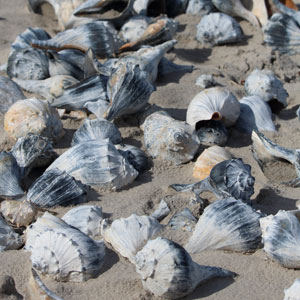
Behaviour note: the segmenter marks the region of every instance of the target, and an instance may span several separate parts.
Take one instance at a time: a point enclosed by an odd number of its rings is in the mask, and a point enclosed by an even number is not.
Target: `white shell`
[[[298,277],[294,282],[289,288],[284,290],[285,295],[284,300],[300,300],[300,280]]]
[[[276,100],[280,102],[285,108],[288,104],[286,100],[288,96],[288,92],[284,89],[283,84],[275,75],[271,70],[260,70],[256,69],[250,74],[249,74],[245,81],[245,85],[244,85],[247,95],[256,95],[261,97],[264,101],[268,102],[272,100]]]
[[[155,218],[148,216],[137,216],[136,214],[132,214],[129,218],[123,218],[114,220],[110,225],[106,219],[104,219],[101,224],[101,233],[105,241],[106,242],[112,245],[115,250],[119,252],[122,256],[127,258],[134,263],[134,257],[137,253],[153,235],[157,234],[162,228],[162,227]]]
[[[214,87],[212,88],[206,89],[199,93],[193,98],[188,107],[186,120],[189,125],[195,126],[200,121],[216,119],[218,120],[222,119],[226,127],[234,125],[238,118],[240,114],[240,105],[237,99],[231,92],[224,88],[218,87]]]
[[[187,14],[189,14],[201,16],[206,14],[214,10],[214,5],[213,5],[211,0],[189,0],[188,5],[186,11]]]
[[[261,232],[259,222],[260,215],[254,211],[251,207],[239,200],[232,198],[226,198],[215,202],[206,207],[203,214],[201,216],[189,241],[185,246],[185,249],[190,253],[197,253],[209,249],[219,249],[237,251],[245,251],[258,248],[261,240]]]
[[[100,235],[100,224],[103,218],[102,208],[98,206],[86,205],[82,205],[84,206],[79,206],[72,209],[67,212],[62,218],[65,222],[74,227],[77,228],[84,233],[93,238]]]

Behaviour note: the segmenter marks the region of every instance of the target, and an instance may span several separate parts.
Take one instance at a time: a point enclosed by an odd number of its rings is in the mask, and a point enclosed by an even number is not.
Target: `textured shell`
[[[178,121],[167,115],[160,113],[154,113],[147,117],[144,123],[144,140],[146,148],[150,155],[154,158],[158,158],[169,161],[177,165],[188,162],[193,158],[197,151],[200,143],[198,138],[192,126],[182,121]]]
[[[19,248],[20,248],[23,243],[22,238],[8,225],[0,214],[0,252],[1,252],[5,250],[15,250]]]
[[[6,113],[10,106],[19,100],[24,99],[26,98],[21,89],[17,84],[8,78],[6,77],[0,76],[0,113]]]
[[[59,281],[72,281],[81,282],[96,277],[100,274],[105,254],[105,246],[103,242],[96,242],[77,229],[68,225],[61,220],[55,221],[56,217],[52,216],[56,225],[48,228],[46,223],[37,229],[41,222],[39,221],[29,226],[26,233],[27,237],[25,246],[27,250],[31,251],[31,261],[34,268],[43,274],[52,276]]]
[[[271,215],[261,219],[260,221],[262,233],[262,238],[264,246],[264,250],[269,258],[277,262],[282,266],[288,268],[300,268],[300,225],[298,217],[292,213],[287,211],[280,210],[275,216]]]
[[[85,142],[91,140],[99,140],[109,138],[113,144],[118,144],[122,142],[121,134],[117,127],[111,122],[104,119],[97,119],[91,120],[89,119],[85,119],[84,123],[74,134],[71,145],[74,146],[77,144]]]
[[[188,5],[186,11],[187,14],[197,15],[198,16],[202,16],[215,10],[215,8],[211,0],[189,0]]]
[[[7,220],[12,224],[18,227],[27,226],[32,223],[35,218],[37,214],[37,210],[35,208],[30,202],[26,201],[22,201],[22,202],[14,200],[6,200],[1,202],[0,210],[2,214],[5,218]]]
[[[237,251],[245,251],[253,249],[257,249],[261,241],[261,231],[259,221],[260,215],[249,206],[241,201],[233,198],[226,198],[215,202],[206,207],[197,224],[192,236],[189,241],[185,246],[185,249],[190,253],[197,253],[209,249],[219,249]]]
[[[300,280],[298,277],[294,282],[289,288],[284,290],[284,294],[285,294],[284,300],[299,300],[300,298],[299,289],[300,291]]]
[[[15,139],[26,136],[29,132],[30,133],[44,136],[52,140],[58,141],[64,134],[63,126],[61,121],[56,110],[50,106],[50,104],[34,98],[24,100],[20,100],[11,106],[5,115],[4,122],[4,128],[7,133]]]
[[[138,173],[130,163],[122,156],[111,142],[107,139],[103,140],[93,141],[82,143],[70,148],[52,163],[47,170],[55,168],[65,171],[76,179],[87,185],[95,185],[114,190],[118,189],[132,182],[137,177]]]
[[[106,242],[112,245],[114,249],[124,257],[128,258],[132,262],[134,263],[134,257],[138,251],[142,248],[151,237],[159,232],[163,228],[155,218],[148,216],[137,216],[136,214],[132,214],[129,218],[122,218],[115,220],[110,224],[105,218],[101,224],[101,233],[105,241]]]
[[[100,235],[100,224],[103,219],[102,207],[89,205],[84,205],[73,208],[66,213],[62,218],[65,222],[74,227],[78,229],[92,238]]]
[[[202,17],[201,21],[197,26],[197,30],[196,39],[200,42],[205,45],[207,44],[211,46],[238,42],[242,40],[244,36],[241,28],[239,24],[236,20],[229,16],[225,14],[219,13],[212,13]]]
[[[281,103],[285,108],[288,104],[286,100],[288,96],[288,92],[284,89],[283,84],[275,75],[271,70],[260,70],[256,69],[246,78],[244,87],[248,95],[255,95],[260,96],[263,100],[267,102],[272,100],[276,100]]]
[[[199,93],[193,98],[188,107],[187,112],[187,118],[186,116],[187,123],[193,126],[196,126],[197,122],[207,120],[222,120],[227,127],[234,125],[238,118],[240,113],[240,105],[238,101],[234,95],[226,89],[218,87],[214,87],[212,88],[206,89]]]
[[[183,297],[189,294],[200,284],[211,278],[220,277],[231,277],[235,275],[234,273],[220,268],[204,266],[201,266],[193,262],[189,254],[178,244],[170,240],[159,237],[154,240],[149,240],[142,250],[138,252],[135,258],[136,270],[141,276],[144,288],[151,291],[154,295],[170,299],[175,299]]]
[[[241,109],[239,118],[235,126],[240,130],[246,133],[251,133],[253,129],[260,130],[276,132],[275,126],[272,120],[272,112],[269,105],[259,96],[249,96],[243,98],[240,102],[240,107]]]
[[[169,226],[173,229],[177,230],[180,229],[192,232],[197,222],[197,220],[193,215],[191,211],[187,208],[184,209],[184,210],[177,213],[173,215],[167,225],[168,226]]]
[[[224,148],[223,148],[219,146],[215,145],[204,150],[198,158],[194,166],[193,171],[193,177],[198,178],[202,180],[209,176],[212,169],[215,165],[225,160],[229,160],[232,158],[230,152]]]

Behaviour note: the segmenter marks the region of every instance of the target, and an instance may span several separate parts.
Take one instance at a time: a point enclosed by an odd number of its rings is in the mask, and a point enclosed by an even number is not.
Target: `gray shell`
[[[299,295],[300,287],[300,280],[298,277],[294,282],[289,288],[284,290],[284,292],[285,296],[283,300],[299,300],[300,298],[300,293]]]
[[[91,140],[99,140],[109,138],[113,144],[118,144],[122,142],[121,134],[118,128],[111,122],[104,119],[97,119],[91,120],[87,118],[84,123],[74,134],[71,145],[72,146]]]
[[[227,270],[215,267],[202,266],[192,261],[191,256],[178,244],[170,240],[159,237],[154,240],[149,240],[142,250],[138,252],[135,258],[136,271],[140,274],[144,288],[150,291],[156,296],[171,299],[175,299],[183,297],[189,294],[200,284],[212,278],[219,277],[233,277],[235,274]]]
[[[195,218],[190,210],[191,209],[185,208],[184,210],[177,213],[173,215],[167,225],[168,226],[175,230],[180,230],[180,229],[192,232],[197,222],[197,219]]]
[[[147,117],[144,123],[144,138],[145,146],[149,154],[154,158],[158,158],[172,162],[177,165],[188,162],[188,161],[192,160],[198,149],[200,142],[192,126],[184,122],[176,120],[169,116],[159,113],[154,113]]]
[[[233,198],[227,198],[215,202],[206,207],[198,222],[192,236],[184,248],[190,253],[198,253],[205,250],[212,249],[219,249],[235,251],[246,251],[259,248],[261,240],[261,231],[259,221],[261,216],[249,206],[241,201]]]
[[[132,182],[138,176],[138,172],[134,168],[118,151],[112,143],[107,139],[104,140],[84,142],[70,148],[52,163],[47,170],[50,170],[56,168],[66,172],[77,180],[81,181],[83,184],[100,186],[104,188],[108,188],[112,190],[115,190],[127,185]]]
[[[188,5],[186,11],[187,14],[197,15],[198,16],[202,16],[215,10],[215,8],[213,4],[212,5],[212,0],[189,0]]]
[[[242,40],[244,36],[241,28],[239,24],[236,20],[229,16],[225,14],[221,13],[210,13],[210,14],[203,16],[200,22],[197,26],[197,32],[196,39],[203,44],[212,46],[238,42]]]
[[[100,235],[100,224],[104,217],[103,218],[102,208],[98,206],[86,205],[75,207],[68,211],[62,218],[65,222],[74,227],[78,229],[92,238],[94,238]]]
[[[249,74],[245,81],[245,90],[248,95],[256,95],[261,97],[264,101],[268,102],[272,100],[276,100],[281,103],[285,108],[288,104],[286,100],[288,96],[287,92],[284,88],[283,84],[275,75],[271,70],[260,70],[256,69],[250,74]]]

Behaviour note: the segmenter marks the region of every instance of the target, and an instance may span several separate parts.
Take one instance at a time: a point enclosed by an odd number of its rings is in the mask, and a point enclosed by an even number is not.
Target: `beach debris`
[[[185,209],[173,215],[167,225],[168,226],[175,230],[182,230],[192,232],[197,222],[197,219],[195,218],[190,210],[191,209],[186,208]]]
[[[158,208],[150,215],[155,218],[160,222],[163,219],[170,213],[170,209],[169,209],[168,205],[164,199],[162,199],[159,204]]]
[[[215,11],[215,7],[212,2],[211,0],[189,0],[186,11],[187,14],[195,15],[199,16],[203,16],[211,12]]]
[[[213,75],[201,74],[196,80],[196,85],[199,86],[204,89],[216,86],[218,83],[214,80]]]
[[[284,290],[284,294],[285,294],[284,300],[299,300],[300,298],[299,294],[300,284],[300,280],[298,277],[294,282],[289,288]]]

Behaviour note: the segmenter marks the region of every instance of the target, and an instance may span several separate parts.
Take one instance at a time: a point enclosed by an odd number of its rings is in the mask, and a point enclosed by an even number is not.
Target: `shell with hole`
[[[300,298],[299,289],[300,291],[300,280],[298,277],[294,282],[289,288],[284,290],[284,292],[285,296],[283,300],[299,300]]]

